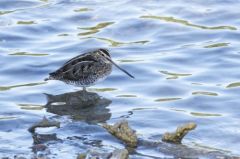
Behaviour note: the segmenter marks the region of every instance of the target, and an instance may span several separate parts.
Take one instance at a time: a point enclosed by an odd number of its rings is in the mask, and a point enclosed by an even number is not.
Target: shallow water
[[[113,123],[123,118],[127,119],[143,140],[155,135],[160,135],[167,131],[172,131],[180,124],[192,121],[198,124],[197,129],[188,135],[184,140],[183,144],[198,148],[203,147],[236,155],[240,155],[239,149],[240,145],[239,112],[240,74],[238,70],[240,66],[239,35],[240,16],[239,12],[240,0],[220,0],[199,1],[195,0],[159,1],[155,0],[145,1],[134,1],[126,0],[118,1],[108,0],[104,1],[58,0],[0,0],[0,56],[1,60],[0,79],[0,157],[18,155],[31,156],[32,136],[27,130],[32,124],[41,120],[43,116],[61,121],[61,129],[55,129],[41,130],[50,133],[55,133],[63,142],[54,142],[49,145],[52,157],[63,156],[70,158],[75,158],[79,152],[84,152],[87,148],[100,147],[111,149],[124,147],[121,143],[96,124],[103,122]],[[106,80],[90,88],[89,91],[94,92],[103,97],[108,101],[100,106],[85,109],[78,114],[71,113],[71,111],[64,113],[49,108],[49,101],[44,92],[52,97],[60,95],[61,100],[53,100],[58,108],[71,105],[68,101],[75,97],[76,91],[81,89],[56,81],[43,82],[43,79],[69,59],[89,49],[101,47],[107,48],[111,51],[112,57],[116,62],[135,76],[134,81],[116,68]],[[162,158],[165,154],[153,149],[149,150],[139,149],[138,153]],[[75,105],[79,104],[75,100]]]

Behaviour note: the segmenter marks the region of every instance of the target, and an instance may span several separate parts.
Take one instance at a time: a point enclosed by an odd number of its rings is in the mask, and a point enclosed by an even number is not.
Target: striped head
[[[98,49],[99,54],[105,57],[110,57],[111,58],[109,51],[109,50],[101,48],[102,49]]]
[[[133,76],[125,70],[118,65],[112,60],[108,50],[106,49],[101,49],[103,48],[99,49],[95,52],[98,58],[102,60],[106,63],[110,63],[117,67],[117,68],[125,73],[132,78],[134,78],[134,76]]]
[[[111,58],[109,51],[106,49],[101,48],[99,49],[94,52],[94,56],[98,59],[104,63],[108,64],[111,63],[108,59],[112,59]]]

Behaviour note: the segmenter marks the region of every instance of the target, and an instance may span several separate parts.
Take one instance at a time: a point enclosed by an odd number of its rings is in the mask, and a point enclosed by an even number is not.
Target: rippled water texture
[[[160,135],[167,131],[172,131],[180,124],[188,122],[196,122],[199,126],[183,140],[183,144],[193,147],[203,147],[236,155],[240,155],[239,101],[240,87],[240,66],[239,33],[240,17],[239,11],[240,5],[240,0],[210,0],[206,1],[192,0],[178,0],[166,1],[162,0],[136,1],[124,0],[118,1],[108,0],[104,1],[96,0],[91,1],[73,0],[0,0],[0,92],[0,157],[18,155],[30,155],[32,143],[32,136],[27,130],[32,124],[41,120],[43,116],[60,121],[62,125],[60,129],[40,130],[49,133],[55,133],[64,142],[57,142],[49,145],[53,156],[65,156],[75,158],[77,153],[81,152],[97,143],[103,147],[114,148],[122,148],[122,144],[96,124],[102,122],[113,123],[125,117],[141,138],[147,139],[149,136]],[[94,107],[83,109],[79,108],[79,114],[70,110],[72,106],[78,105],[76,99],[78,88],[56,81],[44,82],[43,79],[67,60],[89,49],[98,47],[109,48],[115,61],[134,75],[136,79],[131,79],[116,68],[111,75],[104,81],[88,89],[104,98],[103,103]],[[139,148],[138,153],[157,157],[165,155],[155,149],[149,152]],[[84,140],[80,138],[71,139],[75,136],[85,137]]]

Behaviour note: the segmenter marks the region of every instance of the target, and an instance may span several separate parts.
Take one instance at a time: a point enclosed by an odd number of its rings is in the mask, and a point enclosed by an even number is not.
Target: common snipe
[[[83,91],[84,90],[88,87],[95,84],[97,82],[104,80],[112,71],[112,65],[116,66],[119,69],[125,73],[132,78],[134,78],[134,76],[133,76],[125,70],[119,66],[113,61],[112,60],[108,50],[106,49],[96,49],[98,50],[91,51],[75,57],[66,62],[64,65],[55,71],[49,74],[49,77],[44,80],[59,80],[65,82],[65,83],[83,87]]]

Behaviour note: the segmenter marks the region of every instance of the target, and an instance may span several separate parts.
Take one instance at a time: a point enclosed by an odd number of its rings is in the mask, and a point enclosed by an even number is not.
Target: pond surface
[[[103,122],[114,123],[125,117],[141,138],[146,139],[155,135],[160,135],[167,131],[173,131],[178,125],[188,122],[196,122],[198,127],[184,139],[183,144],[191,147],[212,149],[240,156],[240,126],[240,71],[240,47],[239,43],[240,27],[239,0],[210,0],[206,1],[192,0],[177,0],[167,1],[161,0],[137,1],[123,0],[119,1],[109,0],[102,1],[98,0],[88,1],[74,0],[0,0],[0,76],[0,157],[19,155],[27,157],[32,155],[31,147],[33,143],[32,136],[27,130],[31,125],[41,120],[44,116],[61,122],[61,129],[54,128],[39,130],[45,133],[55,133],[62,141],[49,144],[50,157],[76,158],[77,154],[91,147],[103,147],[108,149],[121,148],[125,146],[97,125]],[[79,114],[71,110],[72,105],[78,105],[77,92],[82,89],[56,81],[43,82],[49,73],[61,66],[65,61],[87,50],[100,47],[107,48],[111,51],[112,58],[121,66],[134,75],[135,79],[130,78],[117,69],[104,81],[88,89],[88,91],[96,93],[105,100],[97,106],[82,109],[78,108]],[[155,149],[147,150],[138,148],[137,153],[157,157],[164,157],[165,154]]]

